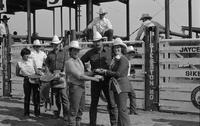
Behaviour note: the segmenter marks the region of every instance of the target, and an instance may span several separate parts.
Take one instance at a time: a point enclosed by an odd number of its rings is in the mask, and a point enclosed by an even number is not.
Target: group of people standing
[[[137,114],[135,110],[136,105],[135,103],[135,94],[133,89],[129,80],[131,67],[130,62],[136,52],[132,46],[127,47],[127,45],[119,38],[114,39],[112,46],[104,46],[102,34],[112,33],[112,30],[108,29],[101,34],[97,31],[93,31],[93,48],[86,52],[83,56],[79,57],[81,48],[78,41],[71,41],[69,45],[63,48],[58,36],[54,36],[51,43],[53,50],[46,54],[40,50],[41,45],[39,40],[35,40],[33,43],[33,51],[30,51],[27,47],[21,50],[22,61],[18,62],[16,68],[16,75],[19,76],[24,77],[24,92],[25,96],[24,101],[24,115],[29,118],[30,114],[30,104],[31,90],[33,90],[34,115],[39,118],[40,114],[40,87],[43,76],[50,75],[48,79],[50,85],[55,96],[57,109],[54,113],[54,118],[59,118],[61,113],[61,108],[63,111],[63,118],[69,126],[80,126],[81,117],[84,110],[85,98],[85,81],[91,81],[91,101],[89,113],[90,122],[90,126],[97,126],[97,108],[100,95],[103,91],[108,104],[107,108],[110,116],[110,122],[111,126],[131,126],[127,104],[128,97],[130,97],[133,108],[129,113]],[[87,72],[86,66],[86,62],[90,62],[91,70]],[[105,14],[101,9],[98,14]]]

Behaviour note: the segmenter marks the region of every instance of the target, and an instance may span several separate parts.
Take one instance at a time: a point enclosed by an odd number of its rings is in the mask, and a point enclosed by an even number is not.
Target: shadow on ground
[[[164,119],[152,119],[153,121],[158,122],[166,122],[169,124],[167,125],[174,126],[200,126],[200,122],[189,121],[179,120]],[[161,126],[158,124],[159,125],[155,124],[154,124],[154,126]]]

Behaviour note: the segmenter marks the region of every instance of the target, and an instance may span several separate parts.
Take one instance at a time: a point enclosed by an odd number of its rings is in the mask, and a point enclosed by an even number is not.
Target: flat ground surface
[[[63,120],[62,118],[58,119],[53,119],[52,116],[52,111],[49,111],[45,112],[43,107],[42,109],[41,107],[41,113],[42,113],[40,118],[36,118],[31,114],[31,118],[24,118],[23,115],[23,99],[15,98],[10,98],[0,97],[0,126],[65,126],[66,124]],[[156,112],[152,112],[140,110],[138,111],[139,115],[130,115],[131,122],[132,126],[200,126],[200,116],[196,114],[197,115],[191,114],[176,114],[172,113]],[[109,121],[109,117],[105,106],[99,106],[98,111],[98,115],[97,120],[98,126],[110,126]],[[83,116],[82,122],[82,126],[90,126],[88,125],[89,119],[89,115],[88,110],[89,106],[86,106],[86,109]],[[33,110],[33,107],[31,107],[31,110]]]

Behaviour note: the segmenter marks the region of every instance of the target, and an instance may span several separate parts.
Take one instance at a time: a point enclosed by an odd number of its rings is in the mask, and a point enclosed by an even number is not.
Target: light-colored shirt
[[[141,27],[140,27],[136,37],[135,40],[143,40],[141,39],[145,36],[144,32],[146,27],[148,27],[155,26],[153,22],[150,20],[146,20],[146,21],[142,23]]]
[[[45,61],[45,60],[47,57],[46,53],[40,50],[39,52],[38,52],[34,50],[31,52],[31,57],[32,57],[36,64],[37,69],[38,68],[42,68],[43,64]]]
[[[21,60],[23,61],[20,61],[17,63],[19,67],[20,71],[20,75],[27,76],[29,76],[35,74],[35,70],[34,67],[35,63],[34,63],[33,59],[29,58],[27,61]]]
[[[99,18],[101,17],[97,17],[95,18],[94,18],[92,22],[88,25],[88,29],[92,29],[94,25],[95,27],[96,25],[96,29],[99,33],[103,34],[101,33],[105,34],[103,33],[109,29],[112,29],[112,25],[109,19],[105,18],[105,17],[102,19]]]
[[[5,24],[4,23],[0,23],[0,37],[4,37],[2,36],[7,34]]]
[[[66,72],[68,80],[68,82],[69,82],[76,85],[83,85],[84,87],[84,80],[82,80],[81,81],[80,76],[84,74],[84,66],[82,62],[79,58],[75,59],[73,58],[69,58],[66,63]]]

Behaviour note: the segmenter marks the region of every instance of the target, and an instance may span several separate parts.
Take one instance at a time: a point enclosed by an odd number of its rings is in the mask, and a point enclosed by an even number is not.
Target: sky
[[[165,25],[165,0],[130,0],[130,34],[134,31],[141,25],[140,18],[143,13],[149,13],[153,18],[152,20],[158,21],[160,24]],[[93,17],[97,17],[98,15],[97,13],[100,7],[104,8],[108,13],[106,16],[111,22],[113,26],[114,32],[115,35],[126,36],[126,5],[116,1],[114,2],[110,2],[104,3],[99,6],[94,5]],[[170,0],[170,28],[172,31],[181,32],[181,26],[188,26],[188,0]],[[51,11],[43,10],[36,10],[36,32],[38,32],[40,36],[50,37],[53,36],[53,14]],[[23,35],[27,34],[27,13],[23,12],[18,12],[13,15],[7,15],[12,18],[9,21],[10,32],[17,31],[19,35]],[[192,26],[195,27],[200,27],[200,0],[192,0],[192,21],[193,19]],[[63,30],[69,30],[69,10],[67,7],[63,7]],[[81,7],[81,31],[86,27],[86,8],[83,4]],[[56,8],[56,35],[61,36],[60,23],[60,8]],[[75,29],[74,20],[74,14],[72,14],[72,29]],[[131,40],[134,40],[136,33],[131,36]],[[74,13],[74,10],[71,11]]]

